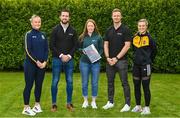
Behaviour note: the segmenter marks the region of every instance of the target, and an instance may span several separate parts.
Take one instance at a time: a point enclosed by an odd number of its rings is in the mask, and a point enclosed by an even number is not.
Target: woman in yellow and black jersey
[[[155,43],[152,39],[148,31],[147,32],[148,26],[148,21],[145,19],[140,19],[138,22],[138,33],[134,36],[132,41],[133,41],[134,58],[133,63],[134,63],[133,68],[133,76],[134,90],[136,102],[136,106],[132,109],[132,112],[141,112],[142,115],[150,114],[150,108],[149,108],[151,96],[149,85],[150,85],[151,70],[151,66],[156,54],[156,47]],[[142,83],[144,94],[145,102],[145,106],[142,110],[141,103],[141,83]]]

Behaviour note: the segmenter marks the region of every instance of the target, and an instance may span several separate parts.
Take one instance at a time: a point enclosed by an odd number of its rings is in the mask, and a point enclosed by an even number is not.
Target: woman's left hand
[[[37,61],[36,63],[38,67],[42,69],[46,67],[47,62],[45,60],[42,64],[40,61]]]
[[[41,67],[40,68],[42,69],[46,67],[47,62],[43,61],[45,62],[41,63]]]

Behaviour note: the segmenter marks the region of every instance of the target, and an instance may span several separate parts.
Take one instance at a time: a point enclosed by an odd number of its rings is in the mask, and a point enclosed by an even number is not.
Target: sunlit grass
[[[75,111],[71,113],[71,112],[67,111],[66,107],[66,85],[65,81],[64,74],[62,74],[59,84],[57,103],[58,107],[58,111],[54,113],[50,112],[51,106],[51,94],[50,90],[51,84],[51,73],[47,73],[44,81],[41,101],[41,105],[44,112],[36,115],[36,116],[41,117],[98,117],[138,117],[142,116],[138,113],[130,113],[132,112],[121,113],[118,111],[122,108],[124,104],[124,99],[122,87],[118,75],[116,75],[115,86],[115,107],[109,110],[102,110],[102,106],[106,104],[107,100],[107,81],[105,73],[101,73],[99,83],[99,90],[97,100],[98,109],[95,110],[90,107],[86,109],[82,109],[81,106],[83,102],[81,87],[81,78],[79,73],[74,73],[74,79],[73,103],[75,107]],[[150,106],[152,114],[147,116],[152,117],[180,117],[180,109],[179,111],[180,105],[180,74],[156,74],[156,73],[152,75],[151,86],[151,92],[152,96],[151,101],[151,106]],[[21,114],[23,107],[23,98],[22,94],[24,86],[24,77],[23,72],[0,72],[0,117],[21,117],[25,116]],[[129,81],[131,89],[131,94],[132,98],[131,107],[134,107],[135,104],[133,88],[132,77],[131,73],[129,73]],[[31,98],[30,102],[31,108],[34,104],[34,91],[31,91]],[[89,96],[91,95],[91,87],[89,83]],[[142,95],[142,105],[144,105],[144,98]],[[88,101],[91,102],[91,96]]]

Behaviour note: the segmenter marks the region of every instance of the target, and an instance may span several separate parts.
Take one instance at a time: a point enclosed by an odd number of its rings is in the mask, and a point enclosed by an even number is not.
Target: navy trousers
[[[40,102],[41,93],[42,89],[42,86],[44,78],[45,73],[45,69],[40,69],[40,68],[36,66],[36,64],[27,59],[24,62],[24,72],[25,82],[25,86],[23,94],[24,102],[25,105],[29,105],[31,90],[33,86],[34,81],[35,83],[35,87],[34,91],[35,99],[36,102]]]

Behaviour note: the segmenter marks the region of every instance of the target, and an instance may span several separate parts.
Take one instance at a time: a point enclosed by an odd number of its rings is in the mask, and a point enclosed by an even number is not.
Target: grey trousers
[[[112,66],[108,64],[106,64],[106,71],[108,82],[108,102],[109,100],[112,104],[114,101],[114,81],[116,73],[117,72],[118,72],[120,79],[122,83],[123,91],[124,92],[125,104],[128,104],[130,107],[130,98],[131,100],[130,93],[130,89],[128,81],[128,64],[127,60],[119,60],[116,64]]]

